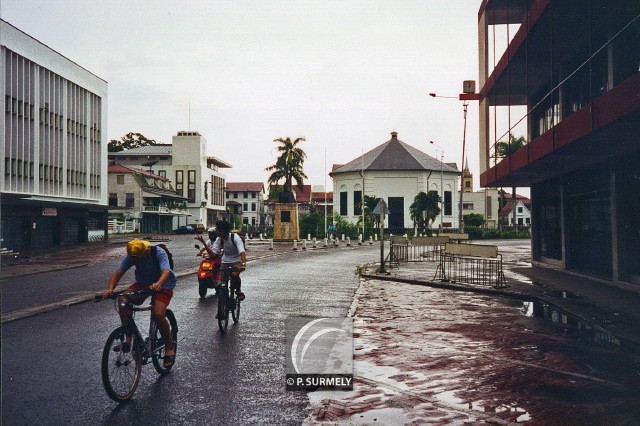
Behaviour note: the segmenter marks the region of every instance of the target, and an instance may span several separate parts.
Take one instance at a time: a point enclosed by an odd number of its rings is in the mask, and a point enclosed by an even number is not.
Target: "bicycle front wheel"
[[[104,387],[109,397],[118,402],[122,402],[131,398],[137,388],[141,375],[142,364],[139,344],[133,335],[127,349],[126,340],[126,327],[118,327],[112,332],[108,338],[103,351],[102,360],[102,378]]]
[[[162,337],[155,321],[153,321],[150,332],[152,357],[153,364],[157,372],[161,374],[165,374],[169,372],[173,366],[173,364],[167,367],[164,366],[165,344],[164,340]],[[177,336],[178,328],[175,316],[171,310],[167,309],[165,314],[170,326],[170,330],[173,341],[173,346],[177,356]]]
[[[236,292],[237,291],[232,290],[233,297],[232,302],[232,307],[231,311],[233,322],[236,323],[239,321],[240,315],[240,300]]]
[[[218,309],[217,318],[220,331],[223,335],[226,333],[228,325],[229,309],[229,288],[224,286],[220,290],[218,297]]]

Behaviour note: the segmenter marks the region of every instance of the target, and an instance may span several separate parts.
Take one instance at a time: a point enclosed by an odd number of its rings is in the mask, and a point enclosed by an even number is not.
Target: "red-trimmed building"
[[[535,263],[597,276],[612,284],[637,289],[640,283],[640,215],[637,211],[640,188],[640,3],[636,0],[554,0],[483,0],[479,11],[480,105],[480,155],[481,187],[530,187],[532,206],[532,254]],[[505,157],[496,156],[498,143],[508,141],[510,134],[517,138],[523,135],[528,143]]]

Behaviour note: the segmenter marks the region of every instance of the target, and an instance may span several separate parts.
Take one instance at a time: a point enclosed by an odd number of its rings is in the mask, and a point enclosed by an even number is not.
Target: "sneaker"
[[[237,296],[239,301],[243,301],[245,299],[245,295],[244,293],[239,291],[238,293],[237,291]]]

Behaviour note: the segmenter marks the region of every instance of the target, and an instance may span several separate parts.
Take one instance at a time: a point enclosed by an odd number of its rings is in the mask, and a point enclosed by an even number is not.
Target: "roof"
[[[261,182],[226,182],[226,192],[264,192],[264,184]]]
[[[499,212],[499,217],[508,217],[513,212],[511,200],[510,199],[503,207]],[[516,207],[518,204],[522,204],[525,209],[529,210],[528,206],[520,199],[516,199]],[[521,197],[525,199],[527,198],[525,197]]]
[[[113,155],[118,156],[125,155],[123,156],[132,155],[171,155],[172,151],[172,144],[159,144],[157,145],[150,145],[139,147],[117,152],[109,152],[108,155],[111,156]]]
[[[391,132],[391,139],[357,158],[342,166],[334,165],[332,172],[329,173],[330,176],[341,173],[365,171],[402,170],[413,170],[442,171],[452,173],[461,173],[458,169],[447,163],[443,163],[436,159],[409,145],[401,141],[397,137],[397,132]]]
[[[332,200],[333,198],[333,193],[334,192],[331,191],[327,192],[312,192],[311,195],[311,199],[318,200],[323,200],[326,195],[327,200]]]
[[[134,167],[120,164],[116,163],[117,164],[110,164],[108,167],[108,173],[134,173],[144,175],[144,176],[164,181],[169,181],[169,179],[141,169]]]
[[[297,204],[298,203],[310,203],[311,197],[311,185],[302,185],[302,189],[297,186],[299,185],[293,184],[293,190],[295,194]],[[282,185],[273,185],[269,188],[275,188],[282,187]],[[271,198],[267,201],[273,201]]]

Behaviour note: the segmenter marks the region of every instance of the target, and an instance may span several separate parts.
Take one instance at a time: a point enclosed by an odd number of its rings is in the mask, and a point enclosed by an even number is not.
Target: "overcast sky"
[[[131,131],[167,144],[179,130],[199,131],[208,141],[209,153],[233,165],[225,171],[228,181],[266,181],[268,174],[264,168],[275,163],[275,137],[307,138],[301,146],[308,155],[304,168],[311,184],[332,186],[328,173],[333,163],[344,164],[388,140],[392,131],[397,131],[399,139],[436,158],[436,146],[428,143],[431,139],[444,148],[444,161],[462,163],[463,103],[455,99],[429,97],[430,92],[453,97],[461,93],[463,80],[478,80],[477,15],[481,0],[258,1],[70,0],[0,0],[0,15],[5,20],[108,82],[108,139],[117,139]],[[468,110],[466,155],[478,189],[478,104],[472,101]]]

